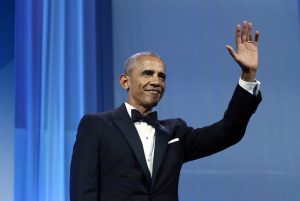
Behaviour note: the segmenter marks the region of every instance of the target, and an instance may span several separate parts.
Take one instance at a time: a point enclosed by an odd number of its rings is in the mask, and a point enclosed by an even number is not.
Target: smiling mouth
[[[144,90],[147,92],[154,95],[159,95],[162,93],[158,90]]]

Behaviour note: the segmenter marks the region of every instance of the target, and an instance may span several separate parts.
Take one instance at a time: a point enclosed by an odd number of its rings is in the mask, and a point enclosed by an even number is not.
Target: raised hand
[[[258,66],[258,43],[259,33],[260,32],[256,31],[254,36],[254,40],[252,40],[252,24],[251,22],[247,23],[247,21],[244,21],[241,28],[240,24],[236,26],[236,52],[230,45],[226,45],[226,47],[233,58],[240,66],[242,70],[242,73],[241,78],[246,81],[251,82],[255,80],[256,70],[257,72]]]

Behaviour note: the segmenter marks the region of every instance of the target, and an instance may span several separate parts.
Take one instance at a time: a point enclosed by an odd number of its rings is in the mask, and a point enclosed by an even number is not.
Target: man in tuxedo
[[[151,110],[158,104],[164,93],[166,74],[165,64],[161,57],[155,53],[149,52],[142,52],[135,54],[128,59],[125,66],[125,72],[120,77],[120,84],[128,93],[128,100],[115,110],[102,113],[84,116],[80,123],[73,151],[71,170],[70,197],[72,201],[178,201],[178,184],[180,172],[183,163],[216,153],[240,141],[245,132],[247,124],[251,116],[255,111],[261,99],[259,89],[259,82],[254,79],[258,68],[258,31],[252,40],[252,23],[244,22],[236,27],[236,38],[237,52],[230,46],[226,46],[229,52],[242,69],[241,77],[222,119],[216,123],[202,128],[195,129],[189,126],[181,119],[157,120],[157,114]]]

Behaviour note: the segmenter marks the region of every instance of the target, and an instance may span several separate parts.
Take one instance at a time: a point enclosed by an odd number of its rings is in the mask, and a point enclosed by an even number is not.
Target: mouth
[[[160,95],[161,93],[161,91],[157,89],[147,89],[149,90],[144,90],[147,92],[152,95]]]

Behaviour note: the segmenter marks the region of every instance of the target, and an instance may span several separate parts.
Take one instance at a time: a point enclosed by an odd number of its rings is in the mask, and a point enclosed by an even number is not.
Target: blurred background
[[[244,20],[253,21],[254,30],[260,30],[260,68],[256,78],[262,82],[261,88],[263,100],[250,122],[245,136],[240,143],[215,155],[185,164],[182,170],[179,189],[179,196],[181,201],[259,201],[300,201],[300,134],[299,130],[300,116],[300,61],[300,0],[255,0],[203,1],[191,0],[154,0],[150,1],[134,0],[87,0],[2,0],[0,4],[0,183],[0,201],[68,201],[69,175],[70,160],[78,123],[83,114],[99,112],[117,107],[125,101],[126,93],[119,85],[118,79],[123,70],[123,64],[130,55],[139,51],[150,50],[162,55],[167,66],[167,87],[165,95],[157,109],[160,119],[179,117],[187,121],[192,127],[201,127],[218,121],[223,115],[240,75],[240,69],[227,52],[225,45],[230,44],[234,46],[235,26]]]

